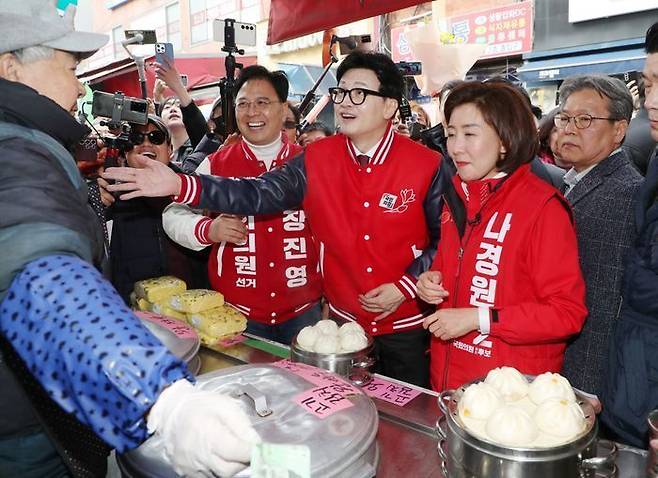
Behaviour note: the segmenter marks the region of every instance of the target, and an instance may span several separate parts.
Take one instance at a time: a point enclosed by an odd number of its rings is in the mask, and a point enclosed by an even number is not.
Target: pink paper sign
[[[374,377],[372,381],[361,387],[362,389],[368,396],[386,401],[399,406],[404,406],[416,397],[421,394],[421,391],[410,387],[401,385],[376,377]]]
[[[323,419],[337,412],[353,406],[353,404],[347,397],[352,387],[348,384],[334,383],[321,386],[302,392],[294,397],[293,401],[317,417]]]
[[[173,332],[178,338],[185,339],[194,339],[198,338],[197,334],[194,328],[181,321],[164,316],[155,313],[143,311],[136,311],[134,312],[137,317],[162,326]]]
[[[218,341],[216,345],[218,345],[224,347],[229,347],[244,342],[247,338],[241,334],[227,339],[226,339]]]
[[[348,394],[358,394],[359,392],[357,388],[346,382],[340,377],[325,370],[309,365],[288,360],[283,360],[273,363],[272,365],[285,369],[303,378],[316,386],[321,386],[335,384],[342,386],[349,390]]]

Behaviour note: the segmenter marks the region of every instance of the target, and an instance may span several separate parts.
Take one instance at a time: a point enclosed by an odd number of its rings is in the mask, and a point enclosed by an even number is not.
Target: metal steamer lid
[[[164,326],[146,319],[140,318],[141,323],[159,340],[160,340],[171,353],[186,363],[190,362],[198,353],[200,346],[200,339],[192,327],[181,322],[178,327],[189,329],[186,335],[190,338],[182,338],[178,336],[171,330]]]
[[[586,446],[597,435],[598,427],[596,420],[596,414],[592,405],[578,390],[574,389],[577,401],[582,410],[585,417],[586,424],[584,431],[571,441],[554,447],[516,447],[500,445],[473,434],[463,424],[458,411],[458,404],[465,391],[471,385],[484,380],[475,380],[458,388],[450,395],[441,395],[439,399],[444,401],[448,411],[448,421],[453,426],[453,430],[463,439],[490,454],[506,458],[514,457],[518,459],[533,457],[539,459],[546,457],[556,458],[562,455],[568,456],[572,454],[574,449]],[[531,381],[536,377],[529,375],[525,375]]]
[[[366,460],[365,467],[376,466],[367,458],[376,455],[376,436],[378,428],[378,417],[375,405],[361,390],[355,387],[355,394],[348,398],[353,405],[320,419],[295,402],[294,398],[300,393],[318,387],[306,379],[280,367],[262,364],[237,366],[197,376],[197,382],[202,388],[237,397],[263,442],[279,444],[307,445],[311,452],[311,476],[333,477],[358,476],[353,470],[364,470],[361,461]],[[156,478],[177,478],[176,474],[166,465],[162,450],[162,443],[158,436],[154,436],[137,448],[120,457],[124,469],[141,477]],[[330,374],[342,383],[349,385],[343,378]]]

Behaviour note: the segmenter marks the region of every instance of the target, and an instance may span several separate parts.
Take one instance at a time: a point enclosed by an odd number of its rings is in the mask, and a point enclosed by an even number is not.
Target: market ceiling
[[[311,33],[325,30],[344,24],[413,6],[425,2],[417,0],[334,0],[333,5],[326,1],[322,2],[315,0],[271,0],[267,45],[269,45],[305,35]]]

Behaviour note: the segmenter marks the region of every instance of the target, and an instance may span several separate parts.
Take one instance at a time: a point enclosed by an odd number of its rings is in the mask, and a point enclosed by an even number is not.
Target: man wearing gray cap
[[[73,119],[77,98],[84,92],[74,73],[79,60],[96,52],[107,40],[105,35],[73,31],[73,10],[60,17],[51,0],[0,0],[0,216],[0,391],[0,477],[92,477],[105,475],[107,454],[112,447],[121,453],[137,446],[153,434],[160,436],[168,463],[182,476],[230,476],[246,466],[258,437],[237,400],[217,393],[199,390],[185,365],[162,346],[127,308],[111,285],[95,269],[102,255],[100,227],[87,204],[87,190],[69,150],[90,131]]]

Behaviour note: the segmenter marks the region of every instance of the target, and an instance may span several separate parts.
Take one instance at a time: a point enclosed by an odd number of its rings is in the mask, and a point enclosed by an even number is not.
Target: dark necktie
[[[356,156],[356,158],[361,168],[362,167],[366,167],[368,164],[370,159],[368,155],[364,155],[363,154]]]

